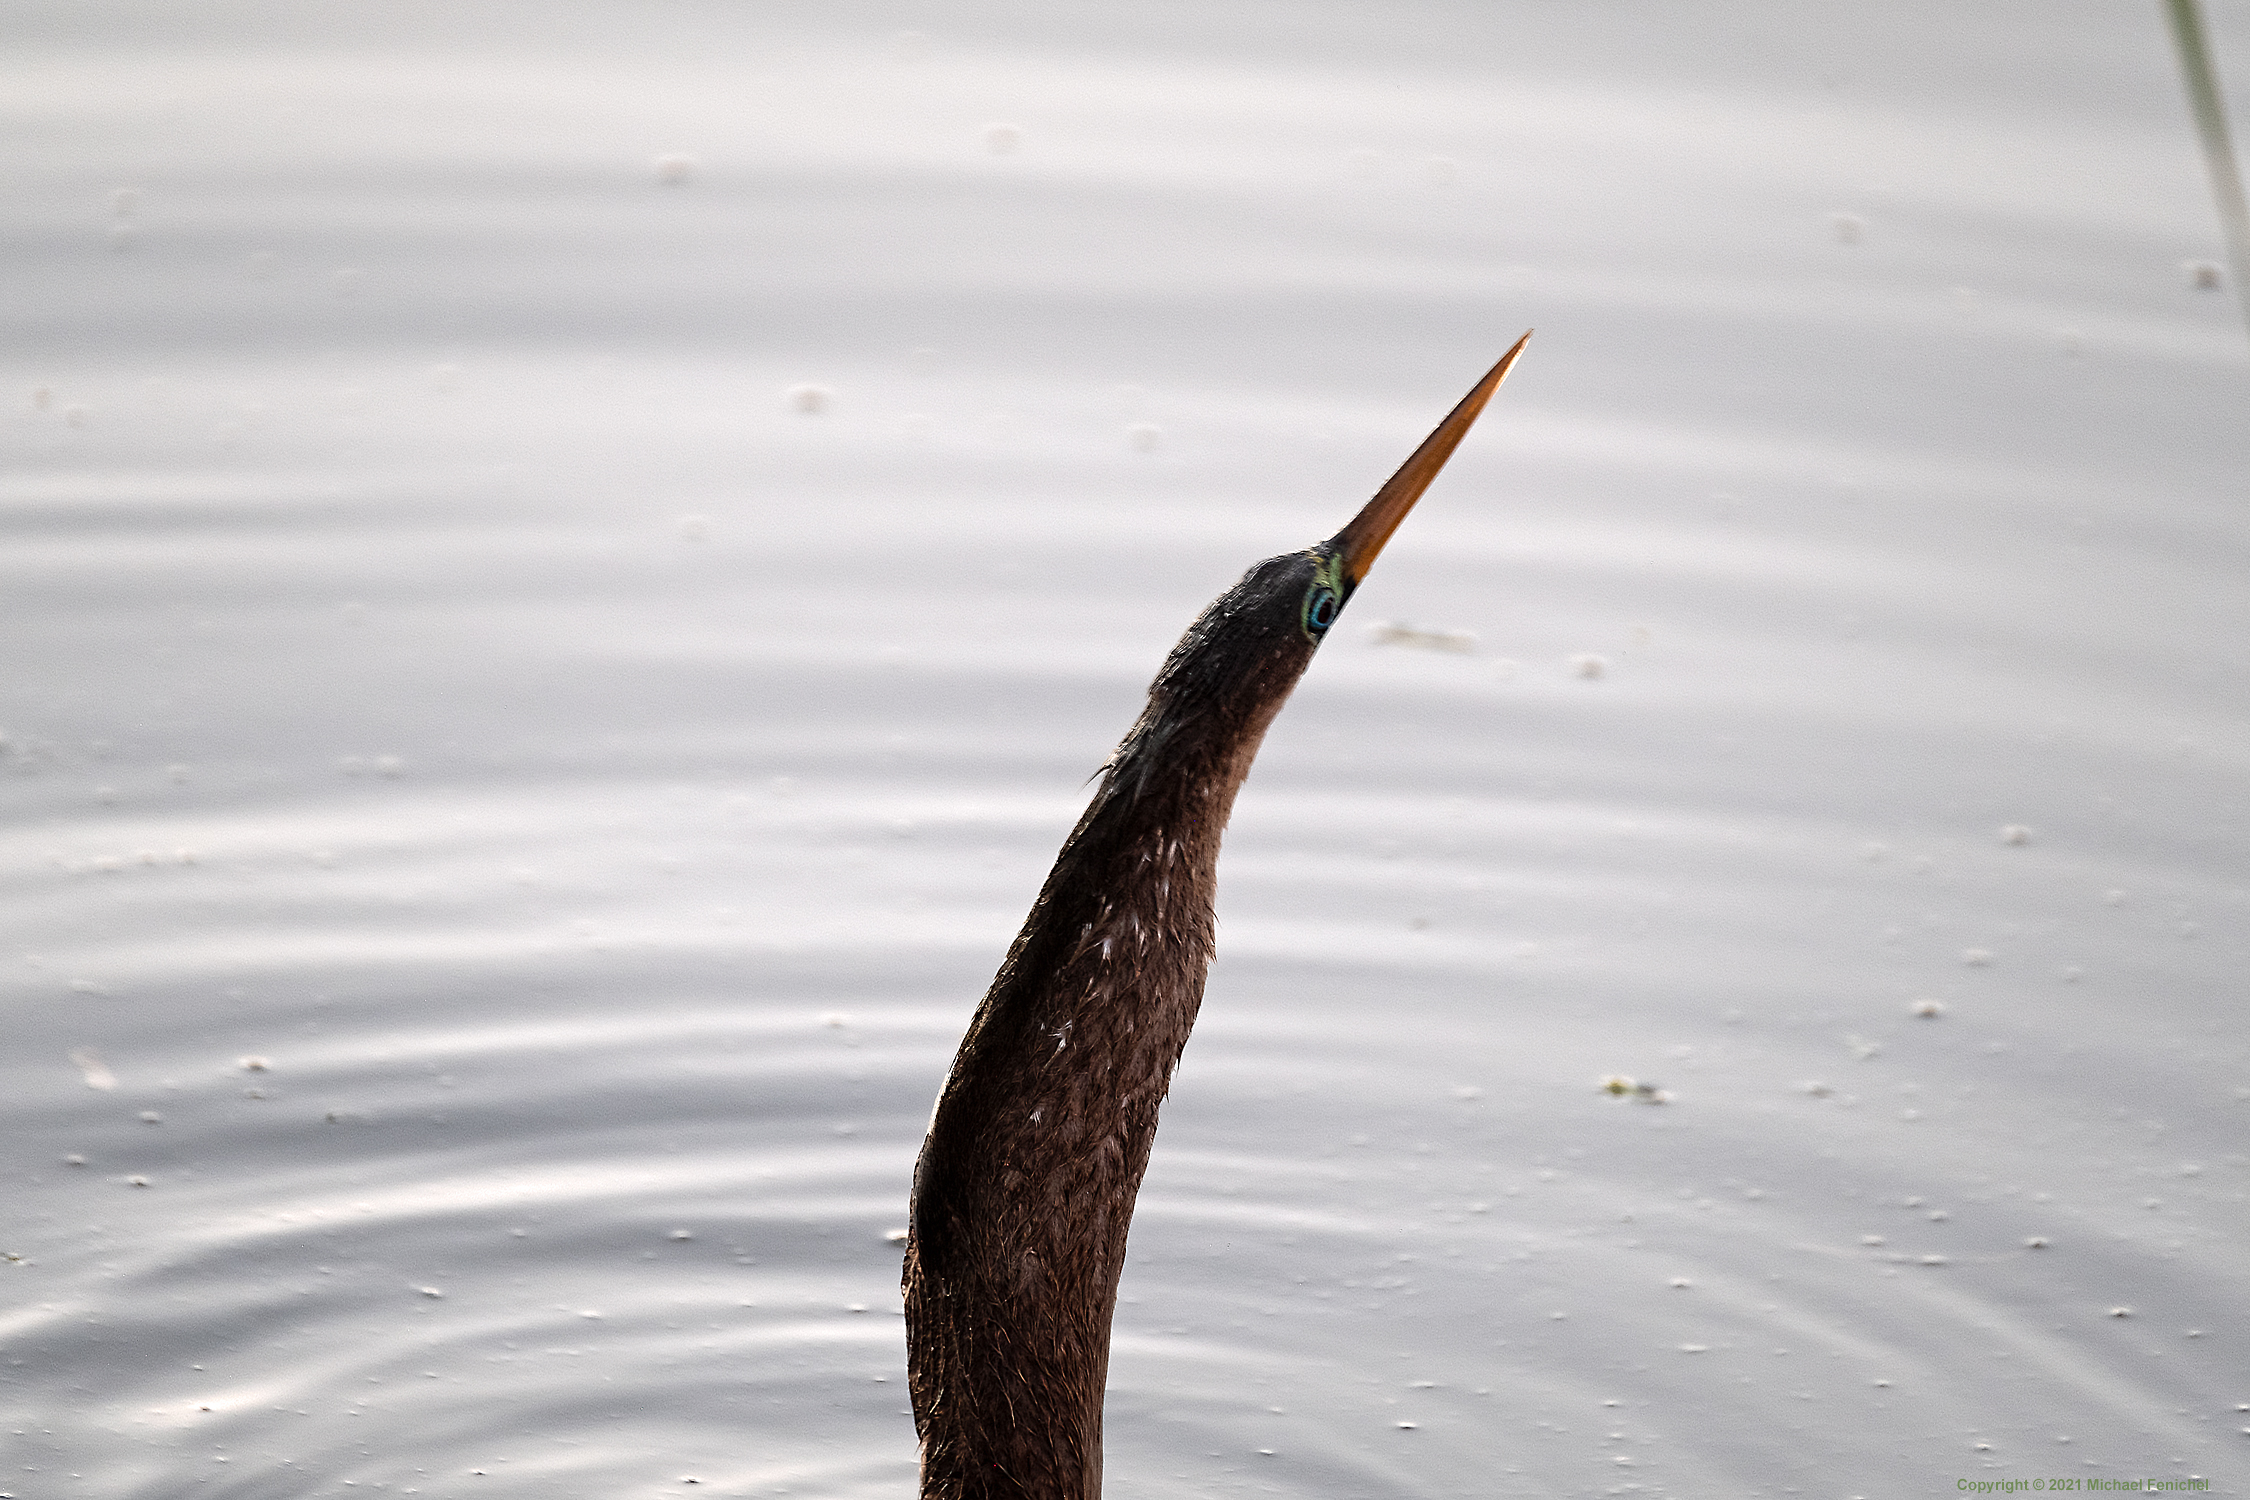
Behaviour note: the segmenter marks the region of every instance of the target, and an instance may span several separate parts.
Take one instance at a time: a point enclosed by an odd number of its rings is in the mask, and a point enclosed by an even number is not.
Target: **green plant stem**
[[[2250,212],[2232,146],[2223,101],[2198,0],[2164,0],[2229,254],[2232,288],[2246,325],[2250,329]]]

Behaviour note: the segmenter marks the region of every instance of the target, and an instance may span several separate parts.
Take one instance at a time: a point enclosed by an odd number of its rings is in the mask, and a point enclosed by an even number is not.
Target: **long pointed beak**
[[[1527,331],[1454,409],[1331,543],[1342,556],[1350,584],[1357,587],[1400,522],[1433,481],[1523,351],[1531,335]]]

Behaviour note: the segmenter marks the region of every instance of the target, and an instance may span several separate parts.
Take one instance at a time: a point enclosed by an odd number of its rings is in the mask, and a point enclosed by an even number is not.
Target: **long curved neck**
[[[964,1040],[935,1111],[918,1166],[904,1278],[911,1394],[921,1441],[924,1500],[1094,1500],[1101,1490],[1101,1419],[1114,1305],[1129,1223],[1165,1094],[1198,1010],[1213,949],[1215,870],[1222,830],[1261,738],[1311,652],[1239,708],[1181,709],[1154,695],[1062,852]]]

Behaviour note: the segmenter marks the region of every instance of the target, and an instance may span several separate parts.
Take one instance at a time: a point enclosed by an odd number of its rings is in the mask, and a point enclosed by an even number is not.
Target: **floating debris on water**
[[[1374,645],[1396,645],[1462,654],[1473,653],[1478,639],[1473,632],[1420,627],[1404,622],[1379,622],[1369,629],[1369,638]]]
[[[890,1244],[904,1245],[910,1237],[909,1229],[902,1227],[887,1229],[882,1236],[883,1241]]]
[[[1944,1016],[1945,1008],[1942,1002],[1934,999],[1922,999],[1913,1003],[1912,1012],[1915,1016],[1926,1019],[1936,1019]]]
[[[1638,1103],[1654,1105],[1668,1104],[1672,1099],[1670,1093],[1652,1082],[1639,1081],[1624,1075],[1609,1075],[1601,1080],[1600,1089],[1611,1096],[1629,1098]]]
[[[2023,1242],[2026,1248],[2038,1250],[2049,1248],[2052,1242],[2045,1236],[2032,1236],[2027,1238]]]
[[[152,1110],[142,1110],[138,1117],[142,1123],[153,1126],[163,1124],[163,1117],[159,1112]]]
[[[338,763],[338,769],[343,775],[355,777],[370,773],[393,779],[403,774],[404,764],[402,758],[394,754],[387,754],[369,757],[353,756],[342,757]]]
[[[692,1231],[684,1228],[676,1228],[669,1232],[668,1239],[677,1242],[691,1241],[696,1237]]]
[[[2125,1319],[2133,1316],[2133,1309],[2128,1306],[2117,1306],[2109,1309],[2107,1316],[2118,1319]]]
[[[1980,967],[1990,966],[1995,956],[1990,950],[1979,948],[1964,949],[1961,955],[1961,961],[1965,966]]]
[[[2033,830],[2028,826],[2017,824],[2010,824],[2002,827],[1999,831],[1999,836],[2004,845],[2019,846],[2029,843],[2033,836]]]
[[[80,1069],[86,1086],[99,1091],[114,1091],[119,1085],[119,1079],[106,1064],[94,1048],[79,1048],[69,1051],[69,1060]]]
[[[432,1286],[420,1286],[415,1288],[421,1296],[435,1300],[442,1300],[446,1294],[442,1289]]]

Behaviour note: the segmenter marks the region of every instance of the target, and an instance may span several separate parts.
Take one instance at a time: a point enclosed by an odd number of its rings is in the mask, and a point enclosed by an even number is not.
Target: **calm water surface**
[[[1250,561],[1330,534],[1524,326],[1540,332],[1517,376],[1374,574],[1269,739],[1227,844],[1220,957],[1141,1203],[1111,1372],[1109,1485],[1116,1496],[1951,1495],[1961,1479],[2206,1477],[2221,1495],[2250,1488],[2250,1106],[2243,466],[2250,358],[2233,304],[2182,270],[2220,247],[2155,6],[1279,5],[1053,14],[1003,5],[664,6],[20,6],[4,71],[9,325],[0,384],[5,1074],[2,1494],[26,1497],[906,1495],[913,1484],[894,1244],[914,1151],[952,1047],[1102,761],[1176,632]],[[2222,71],[2250,80],[2250,7],[2213,4]]]

